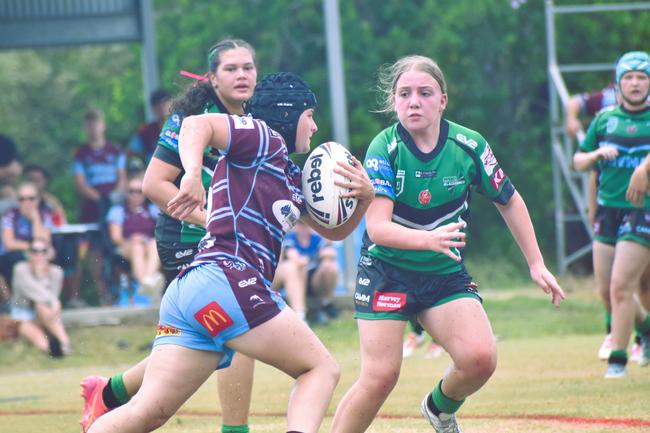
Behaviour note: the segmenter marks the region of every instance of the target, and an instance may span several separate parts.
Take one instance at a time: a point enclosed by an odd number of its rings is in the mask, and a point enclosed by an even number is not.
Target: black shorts
[[[359,262],[356,286],[354,297],[355,307],[355,318],[374,320],[390,319],[395,320],[408,320],[425,310],[459,298],[468,297],[483,301],[477,290],[477,285],[473,283],[471,277],[464,268],[457,272],[441,275],[407,270],[370,256],[362,256]]]
[[[594,239],[605,244],[614,245],[621,240],[627,240],[636,242],[650,247],[650,210],[645,209],[625,208],[616,208],[600,206],[597,209],[594,224]]]
[[[180,271],[188,267],[192,262],[197,252],[197,244],[193,243],[173,242],[156,241],[157,250],[161,263],[161,268],[166,279],[167,285],[177,276]]]

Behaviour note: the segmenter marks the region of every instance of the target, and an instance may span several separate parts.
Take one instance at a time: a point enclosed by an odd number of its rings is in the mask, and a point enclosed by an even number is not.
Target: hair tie
[[[208,80],[208,78],[204,76],[199,75],[183,70],[182,69],[179,73],[180,75],[199,81],[204,81]]]

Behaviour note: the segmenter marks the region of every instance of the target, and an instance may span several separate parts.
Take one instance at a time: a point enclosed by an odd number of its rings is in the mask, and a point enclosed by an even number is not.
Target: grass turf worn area
[[[457,414],[466,433],[552,432],[650,432],[650,415],[647,398],[650,387],[650,368],[642,369],[630,363],[628,378],[608,382],[602,378],[606,365],[595,357],[603,336],[602,308],[594,294],[586,290],[574,291],[560,309],[556,309],[533,289],[502,292],[485,292],[485,306],[498,338],[499,361],[496,373],[483,389],[469,399]],[[49,359],[21,342],[0,344],[0,432],[24,433],[36,431],[63,432],[80,431],[77,424],[81,414],[79,381],[88,374],[112,375],[125,369],[145,356],[155,327],[151,325],[101,327],[71,330],[76,353],[62,361]],[[419,414],[419,402],[441,377],[450,361],[447,355],[433,360],[424,359],[424,347],[404,361],[399,382],[368,432],[430,432],[431,428]],[[251,432],[285,432],[286,403],[292,382],[287,376],[265,365],[257,365],[250,422]],[[340,363],[342,376],[321,431],[328,431],[335,406],[356,378],[360,362],[356,325],[349,312],[340,319],[316,331]],[[215,375],[210,379],[160,431],[173,433],[220,431],[220,420]]]

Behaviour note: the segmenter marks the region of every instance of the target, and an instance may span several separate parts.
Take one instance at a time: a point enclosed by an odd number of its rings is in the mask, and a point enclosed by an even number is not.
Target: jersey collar
[[[422,162],[428,162],[434,159],[442,150],[448,138],[449,124],[445,119],[441,118],[440,123],[438,143],[432,152],[426,153],[422,152],[416,145],[410,133],[399,122],[397,128],[397,133],[399,137],[405,144],[410,151]]]

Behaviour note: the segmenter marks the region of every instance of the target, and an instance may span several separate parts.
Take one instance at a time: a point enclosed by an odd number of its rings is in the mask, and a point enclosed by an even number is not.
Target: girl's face
[[[133,179],[128,182],[127,187],[127,204],[131,207],[136,207],[141,205],[145,202],[145,198],[142,189],[142,180],[138,179]]]
[[[396,114],[401,124],[410,132],[421,132],[438,123],[447,104],[447,95],[442,93],[440,86],[434,78],[427,73],[412,69],[403,73],[399,78],[396,84],[393,96]]]
[[[296,139],[295,143],[296,153],[307,153],[310,149],[310,145],[311,139],[318,129],[315,121],[313,117],[314,111],[313,109],[306,109],[301,115],[298,122],[296,133]]]
[[[47,263],[51,259],[53,252],[49,244],[43,241],[38,240],[34,240],[31,245],[29,251],[28,255],[29,259],[32,263],[38,264]]]
[[[223,52],[219,54],[220,63],[215,73],[210,73],[209,76],[212,86],[216,89],[217,95],[221,100],[240,104],[248,100],[252,95],[257,79],[257,70],[251,52],[247,49],[243,47],[238,47]]]
[[[631,71],[626,73],[621,77],[619,85],[621,97],[626,108],[631,108],[646,105],[646,99],[650,90],[650,78],[646,73],[639,71]]]
[[[24,215],[32,215],[34,211],[38,208],[38,204],[40,199],[38,192],[33,185],[22,185],[18,190],[17,197],[19,208],[20,213]]]

